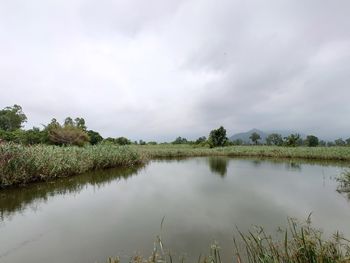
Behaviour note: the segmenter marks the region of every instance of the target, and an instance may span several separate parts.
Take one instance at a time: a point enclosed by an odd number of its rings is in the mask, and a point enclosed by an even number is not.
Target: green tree
[[[82,146],[87,143],[89,142],[89,137],[87,133],[79,128],[78,128],[74,126],[67,125],[62,127],[60,126],[51,128],[48,132],[49,141],[53,143],[53,144],[62,145],[71,145]]]
[[[75,124],[72,118],[71,117],[67,117],[64,121],[64,126],[75,126]]]
[[[337,139],[334,141],[334,142],[336,146],[345,146],[346,144],[346,142],[341,138]]]
[[[293,134],[289,135],[290,136],[284,138],[285,140],[284,144],[289,147],[294,147],[298,146],[299,143],[300,145],[300,141],[301,139],[299,134]]]
[[[74,122],[75,126],[85,131],[86,131],[87,127],[86,128],[85,120],[83,118],[77,117],[79,118],[75,118]]]
[[[224,127],[222,126],[221,126],[217,129],[215,129],[210,132],[209,137],[209,143],[210,147],[221,147],[225,146],[225,145],[228,140],[228,139],[226,136],[226,131]]]
[[[115,143],[119,145],[127,145],[131,144],[131,141],[128,139],[124,137],[119,137],[115,139]]]
[[[21,106],[15,104],[14,106],[10,107],[5,107],[4,109],[0,110],[0,129],[6,131],[14,131],[21,128],[23,124],[23,123],[27,121],[27,117],[26,116],[23,112]]]
[[[315,147],[319,145],[319,141],[318,137],[317,137],[313,135],[308,135],[305,142],[307,143],[305,144],[309,147]]]
[[[103,141],[103,137],[97,132],[92,130],[88,130],[87,133],[90,139],[91,140],[89,140],[92,145],[95,145]]]
[[[174,144],[184,144],[188,143],[188,140],[186,138],[178,137],[171,143]]]
[[[201,136],[203,137],[199,137],[195,142],[195,144],[200,144],[206,141],[207,140],[205,136]]]
[[[33,128],[24,132],[22,138],[22,143],[30,145],[44,143],[45,141],[45,132],[36,127],[33,127]]]
[[[346,139],[346,142],[347,146],[350,146],[350,138]]]
[[[250,138],[255,145],[259,144],[258,143],[258,140],[262,139],[261,138],[261,137],[258,133],[254,132],[250,135],[249,139]]]
[[[281,135],[276,133],[271,133],[273,134],[269,134],[266,139],[266,143],[269,145],[281,146],[283,144],[283,140]]]

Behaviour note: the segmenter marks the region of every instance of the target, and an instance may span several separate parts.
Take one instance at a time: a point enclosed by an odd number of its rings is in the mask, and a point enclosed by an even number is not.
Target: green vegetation
[[[86,172],[92,170],[123,166],[128,167],[145,162],[145,160],[141,154],[135,150],[128,147],[109,145],[103,145],[79,147],[65,147],[42,145],[37,145],[29,147],[11,143],[0,144],[0,187],[4,187],[13,185],[24,184],[35,181],[46,180],[61,177],[65,177]]]
[[[253,132],[250,137],[250,138],[255,145],[257,145],[259,140],[261,140],[261,137],[258,133],[254,132]]]
[[[294,219],[289,219],[287,228],[285,230],[279,229],[278,233],[280,237],[273,238],[272,235],[265,233],[263,227],[255,227],[255,229],[245,234],[239,230],[235,233],[233,244],[234,249],[233,262],[242,263],[248,262],[249,263],[343,263],[350,262],[350,241],[341,236],[338,232],[332,237],[328,239],[324,239],[322,231],[312,228],[310,218],[303,225]],[[164,247],[160,234],[155,241],[153,252],[150,257],[146,258],[139,255],[131,258],[131,262],[136,263],[157,263],[161,262],[166,263],[170,263],[177,262],[175,256],[167,249]],[[216,242],[210,246],[208,255],[199,255],[198,259],[198,263],[222,263],[220,254],[221,250]],[[119,258],[109,258],[107,263],[120,263]],[[178,262],[185,262],[185,258],[181,257]]]
[[[215,129],[210,132],[208,141],[211,148],[216,147],[221,147],[225,146],[228,140],[228,139],[226,136],[226,131],[222,126],[217,129]]]
[[[350,147],[294,147],[263,146],[233,146],[210,148],[193,145],[182,145],[160,144],[159,145],[131,146],[132,147],[150,158],[177,157],[206,156],[227,156],[236,157],[281,158],[309,159],[318,160],[349,161],[350,161]]]
[[[8,131],[11,132],[21,128],[23,124],[27,119],[26,115],[22,112],[22,108],[18,105],[15,105],[11,107],[6,107],[2,110],[0,110],[0,130]]]

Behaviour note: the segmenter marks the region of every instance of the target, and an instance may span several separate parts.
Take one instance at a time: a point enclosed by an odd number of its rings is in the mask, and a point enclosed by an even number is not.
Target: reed
[[[266,146],[234,146],[213,148],[197,147],[189,145],[147,145],[145,146],[132,146],[136,149],[151,158],[176,157],[207,156],[221,156],[244,157],[279,158],[307,159],[310,160],[350,161],[350,147],[288,147]]]
[[[84,173],[88,171],[122,166],[127,167],[133,166],[139,164],[144,163],[146,160],[142,154],[129,147],[123,146],[103,145],[80,147],[63,147],[43,145],[25,146],[10,143],[0,144],[0,187],[5,187],[13,185],[25,184],[30,182],[48,180],[55,178],[64,177]]]
[[[324,238],[322,232],[312,227],[310,217],[305,223],[301,223],[294,219],[289,219],[285,230],[278,230],[279,237],[274,238],[266,233],[262,227],[255,227],[255,230],[244,233],[237,229],[236,236],[233,241],[234,253],[232,258],[233,263],[350,263],[350,241],[341,236],[338,232],[328,239]],[[165,250],[160,238],[157,237],[154,247],[153,252],[150,257],[145,258],[138,255],[131,258],[129,262],[134,263],[181,263],[185,262],[185,257],[178,258]],[[199,255],[197,263],[223,263],[221,258],[219,245],[215,243],[210,246],[208,255]],[[109,263],[119,263],[122,261],[117,257],[107,259]]]

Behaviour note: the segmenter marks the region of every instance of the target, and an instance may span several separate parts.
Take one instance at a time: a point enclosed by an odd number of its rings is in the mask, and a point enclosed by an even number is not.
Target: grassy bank
[[[188,145],[150,145],[142,146],[138,145],[128,146],[103,145],[79,147],[62,147],[45,145],[25,146],[9,143],[5,144],[0,144],[0,187],[23,184],[36,181],[47,180],[60,177],[65,177],[94,170],[121,166],[128,167],[145,162],[150,159],[155,158],[177,157],[210,156],[251,157],[253,158],[300,159],[327,161],[350,161],[350,147],[294,147],[252,146],[235,146],[219,148],[213,148],[195,147]]]
[[[286,147],[264,146],[234,146],[218,148],[213,148],[195,147],[188,145],[148,145],[144,146],[132,146],[134,147],[143,154],[148,156],[151,158],[174,157],[208,156],[221,156],[244,157],[258,157],[281,158],[294,158],[320,160],[345,161],[350,161],[350,147]]]
[[[252,230],[246,233],[236,230],[234,234],[233,244],[232,263],[350,263],[350,241],[337,232],[330,238],[326,239],[321,231],[312,227],[310,217],[305,223],[301,224],[296,219],[288,219],[288,225],[283,231],[280,227],[277,233],[267,234],[262,227],[256,227]],[[186,262],[186,258],[182,257],[179,258],[164,246],[160,236],[158,236],[154,246],[153,252],[147,259],[139,255],[130,258],[132,259],[128,262],[137,263],[165,263]],[[210,246],[208,255],[199,255],[197,263],[222,263],[221,256],[221,250],[219,244],[215,243]],[[109,258],[107,263],[120,263],[120,258]]]
[[[43,145],[29,146],[24,146],[10,143],[0,145],[0,187],[23,184],[36,181],[49,180],[55,178],[64,177],[84,173],[88,171],[122,166],[128,167],[145,162],[145,160],[141,153],[129,147],[104,145],[80,147],[63,147]]]

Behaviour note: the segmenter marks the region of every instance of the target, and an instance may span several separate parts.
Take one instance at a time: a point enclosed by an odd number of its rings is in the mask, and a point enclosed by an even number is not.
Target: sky
[[[125,136],[133,140],[143,139],[161,141],[172,140],[179,136],[193,139],[208,134],[212,129],[224,125],[229,135],[254,128],[265,130],[297,130],[306,134],[315,134],[323,138],[350,137],[350,15],[350,0],[307,0],[303,1],[287,0],[146,0],[31,0],[0,0],[0,108],[17,104],[21,105],[28,118],[26,129],[48,123],[53,117],[62,122],[66,116],[85,118],[88,128],[98,131],[105,137]]]

